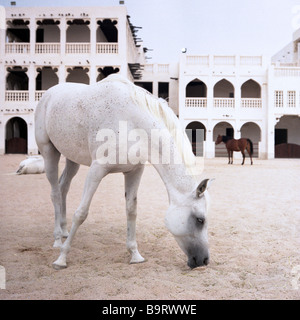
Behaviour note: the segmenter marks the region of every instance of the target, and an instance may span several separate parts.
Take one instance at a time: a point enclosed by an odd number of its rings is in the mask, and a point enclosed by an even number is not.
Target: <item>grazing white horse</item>
[[[71,243],[78,228],[86,219],[92,198],[101,180],[109,173],[122,172],[125,177],[125,188],[127,223],[127,248],[131,255],[131,264],[145,261],[137,249],[136,237],[137,191],[146,160],[156,168],[168,191],[169,205],[165,218],[166,225],[188,258],[188,264],[191,268],[209,264],[209,254],[207,232],[208,189],[209,180],[205,179],[199,185],[192,174],[195,159],[189,142],[176,116],[164,101],[155,97],[142,88],[136,86],[128,80],[118,75],[112,75],[93,85],[69,83],[60,84],[47,90],[37,107],[35,117],[36,139],[40,152],[44,158],[46,175],[51,185],[51,196],[55,211],[54,246],[61,247],[60,257],[52,264],[55,269],[65,268],[67,264],[67,254],[70,249]],[[78,171],[80,164],[89,166],[81,202],[73,217],[71,229],[69,235],[66,226],[66,196],[72,179]],[[66,157],[66,167],[58,180],[58,165],[61,153]],[[62,245],[62,237],[67,237],[66,241]]]

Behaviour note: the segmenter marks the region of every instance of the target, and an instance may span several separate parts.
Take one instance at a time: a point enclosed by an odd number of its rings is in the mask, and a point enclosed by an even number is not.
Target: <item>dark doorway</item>
[[[153,83],[151,82],[135,82],[134,84],[143,88],[151,93],[153,93]]]
[[[14,153],[27,154],[27,125],[25,121],[21,118],[17,117],[10,119],[6,125],[6,132],[5,149],[5,153]]]
[[[233,138],[234,134],[234,132],[233,128],[226,128],[226,136]]]
[[[275,129],[275,145],[281,144],[283,143],[287,143],[288,139],[288,134],[287,129]]]

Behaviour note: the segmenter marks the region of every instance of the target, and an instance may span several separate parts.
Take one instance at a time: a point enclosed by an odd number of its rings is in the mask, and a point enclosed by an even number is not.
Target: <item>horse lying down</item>
[[[20,162],[18,170],[17,169],[16,174],[20,175],[23,174],[34,174],[43,173],[45,172],[44,167],[44,161],[43,157],[39,156],[30,156],[26,159]]]

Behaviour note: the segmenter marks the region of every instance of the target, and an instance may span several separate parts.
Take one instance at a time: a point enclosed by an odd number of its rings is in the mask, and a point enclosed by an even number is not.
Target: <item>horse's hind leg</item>
[[[243,151],[245,150],[241,151],[243,157],[243,161],[242,161],[241,165],[244,165],[245,159],[245,151]]]
[[[136,236],[136,227],[137,205],[137,192],[142,174],[143,173],[144,165],[124,174],[125,180],[125,192],[126,204],[127,226],[127,249],[131,254],[131,258],[130,263],[139,263],[145,261],[145,260],[140,254],[137,247]]]
[[[43,155],[45,167],[45,172],[49,182],[51,186],[51,199],[54,207],[55,215],[55,220],[54,235],[55,241],[53,247],[60,247],[62,243],[61,241],[62,233],[60,222],[61,222],[61,194],[59,186],[58,177],[58,165],[61,154],[59,152],[50,141],[44,144],[43,144],[40,150],[42,155]]]
[[[85,183],[83,194],[80,204],[74,215],[71,228],[70,233],[68,237],[62,246],[59,258],[52,264],[55,269],[61,269],[67,267],[67,255],[70,249],[72,241],[75,235],[78,228],[85,220],[88,214],[88,212],[92,198],[97,189],[98,186],[103,177],[108,173],[96,160],[93,161],[89,170],[87,176]]]
[[[249,145],[247,148],[247,151],[249,155],[251,163],[252,166],[253,164],[252,155],[251,150]]]
[[[68,235],[66,217],[66,199],[70,186],[72,180],[78,171],[80,165],[71,161],[72,160],[66,159],[66,165],[64,170],[59,180],[59,184],[61,195],[61,218],[60,223],[62,231],[62,235],[65,239]]]

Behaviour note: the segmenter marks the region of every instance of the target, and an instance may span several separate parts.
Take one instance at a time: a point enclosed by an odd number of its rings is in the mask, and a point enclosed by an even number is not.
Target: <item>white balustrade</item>
[[[29,101],[29,91],[25,90],[20,91],[12,90],[13,91],[7,90],[5,93],[5,101],[17,102],[28,101]]]
[[[235,65],[235,56],[214,56],[214,64],[217,65]]]
[[[99,54],[118,54],[118,43],[105,42],[103,43],[97,43],[96,46],[96,53]]]
[[[219,108],[234,108],[235,106],[235,102],[234,98],[214,98],[214,107]]]
[[[59,54],[60,52],[60,43],[36,43],[35,48],[35,53],[40,54]]]
[[[8,54],[26,54],[30,53],[30,43],[6,43],[5,46],[5,53]]]
[[[158,64],[158,72],[161,73],[168,73],[169,71],[169,64]]]
[[[275,77],[300,77],[300,68],[292,67],[285,67],[280,68],[276,68],[274,69],[274,73]]]
[[[188,56],[186,57],[186,61],[187,65],[207,65],[208,67],[209,61],[209,57],[207,54],[206,56],[192,55],[193,56]]]
[[[248,65],[255,66],[261,66],[262,64],[262,56],[240,56],[240,65],[245,65],[250,66]]]
[[[90,43],[66,43],[66,53],[69,54],[85,54],[90,53]]]
[[[241,106],[244,108],[261,108],[262,106],[262,99],[260,98],[242,98],[241,101]]]
[[[207,98],[186,98],[185,101],[185,107],[195,107],[206,108],[207,106]]]
[[[47,91],[43,90],[37,90],[35,93],[35,101],[38,101],[42,98],[43,94]]]

